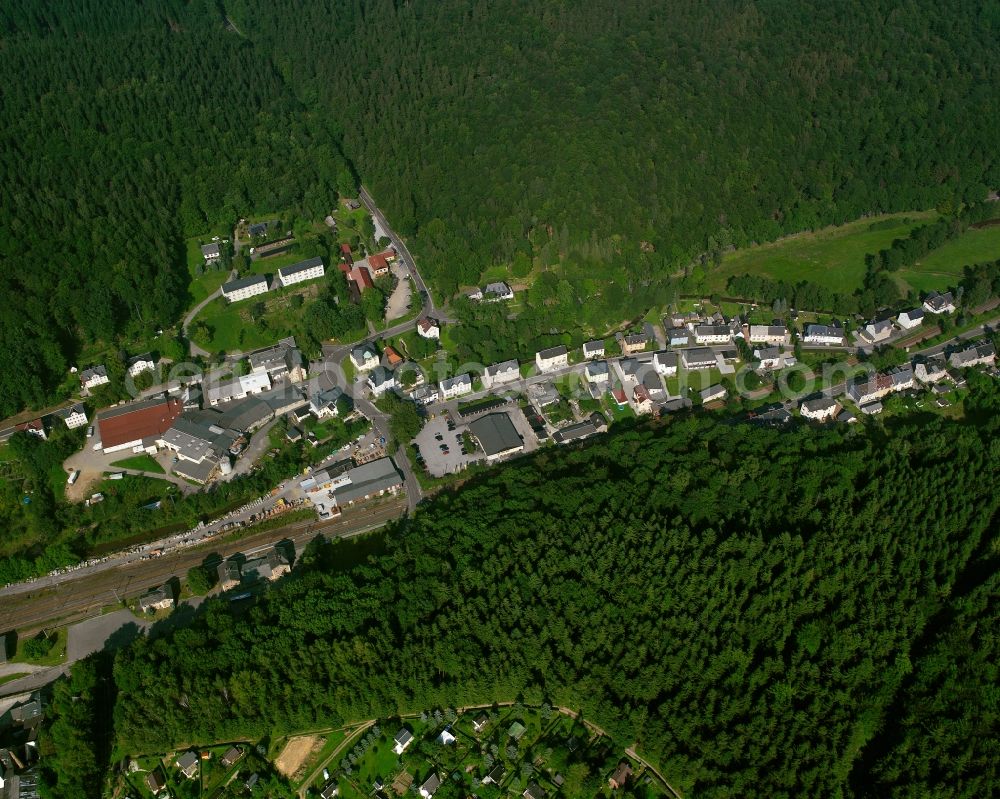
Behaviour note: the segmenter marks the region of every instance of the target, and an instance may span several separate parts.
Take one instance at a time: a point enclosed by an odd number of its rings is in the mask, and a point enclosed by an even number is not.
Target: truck
[[[73,485],[77,480],[80,474],[80,470],[73,470],[69,475],[67,481],[68,485]]]

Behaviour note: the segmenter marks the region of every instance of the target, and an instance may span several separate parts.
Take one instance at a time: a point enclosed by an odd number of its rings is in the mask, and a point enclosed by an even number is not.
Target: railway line
[[[16,629],[29,632],[43,627],[69,624],[100,612],[103,608],[136,597],[174,577],[183,577],[190,568],[200,564],[214,554],[223,559],[239,553],[253,553],[285,540],[292,541],[298,554],[316,535],[346,538],[374,530],[403,515],[407,508],[406,498],[393,500],[344,512],[343,516],[329,521],[307,520],[257,533],[250,532],[239,536],[221,537],[193,546],[166,552],[159,557],[131,562],[96,573],[77,576],[70,573],[54,586],[4,598],[0,605],[0,629]]]

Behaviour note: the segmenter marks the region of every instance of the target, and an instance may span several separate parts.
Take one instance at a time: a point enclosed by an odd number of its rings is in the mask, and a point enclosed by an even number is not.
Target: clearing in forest
[[[285,777],[292,778],[305,762],[315,749],[322,745],[323,740],[322,736],[307,735],[289,739],[287,743],[275,762],[276,769]]]

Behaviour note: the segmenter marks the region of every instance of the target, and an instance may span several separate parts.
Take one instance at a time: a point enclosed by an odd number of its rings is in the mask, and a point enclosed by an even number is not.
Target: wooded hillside
[[[825,3],[818,0],[700,3],[639,0],[536,4],[447,0],[306,3],[288,0],[136,4],[127,0],[46,3],[12,0],[0,8],[3,96],[0,106],[0,289],[11,301],[0,319],[0,414],[48,401],[84,346],[98,340],[110,346],[176,321],[187,304],[183,238],[217,230],[252,212],[325,214],[339,187],[354,183],[345,155],[402,232],[409,234],[429,280],[444,295],[489,273],[533,284],[520,309],[524,340],[570,327],[599,333],[698,283],[700,271],[726,248],[882,211],[939,207],[946,213],[1000,185],[994,138],[1000,119],[1000,11],[994,3],[961,9],[927,0]],[[687,284],[671,285],[670,275],[687,275]]]
[[[504,466],[457,492],[436,497],[414,519],[390,531],[385,552],[347,569],[341,549],[314,545],[293,573],[243,617],[232,617],[226,603],[210,604],[202,619],[164,639],[138,642],[116,660],[116,732],[125,751],[162,751],[179,743],[261,736],[373,716],[521,697],[580,709],[625,744],[633,742],[687,793],[699,796],[912,796],[943,791],[951,796],[984,796],[995,786],[996,762],[988,729],[998,721],[990,695],[990,653],[978,651],[998,620],[989,589],[996,573],[995,535],[1000,526],[996,389],[985,383],[975,425],[923,420],[884,436],[804,429],[791,434],[694,418],[600,439],[581,449],[560,449]]]

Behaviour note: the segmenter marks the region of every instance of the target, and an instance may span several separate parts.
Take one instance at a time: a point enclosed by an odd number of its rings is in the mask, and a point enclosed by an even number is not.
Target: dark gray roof
[[[717,360],[715,352],[710,348],[702,347],[700,348],[694,348],[682,351],[682,357],[685,364],[696,363],[702,363],[713,362]]]
[[[314,268],[318,266],[323,266],[323,262],[321,257],[314,257],[289,266],[279,268],[278,272],[281,276],[285,277]]]
[[[333,489],[334,495],[338,504],[351,502],[401,484],[402,480],[392,460],[388,457],[378,459],[354,468],[344,473],[351,479],[349,484]]]
[[[477,438],[487,457],[523,447],[523,442],[507,413],[496,412],[488,414],[470,423],[469,428],[472,435]]]
[[[239,279],[225,283],[222,287],[223,293],[231,293],[263,282],[266,286],[267,281],[266,277],[262,275],[254,275],[248,277]]]
[[[585,353],[599,351],[604,351],[605,347],[605,343],[604,340],[595,340],[584,343],[583,350]]]
[[[590,420],[586,421],[564,427],[554,433],[553,438],[557,443],[561,443],[590,436],[598,432],[598,427]]]
[[[562,356],[567,354],[567,347],[563,345],[544,349],[538,353],[539,357],[546,360]]]

